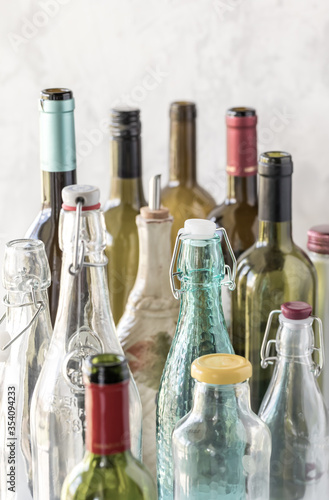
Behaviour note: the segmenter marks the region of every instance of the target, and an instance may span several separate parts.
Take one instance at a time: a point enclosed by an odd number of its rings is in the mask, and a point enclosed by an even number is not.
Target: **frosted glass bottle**
[[[252,376],[252,364],[244,358],[230,354],[213,354],[200,357],[192,363],[191,374],[196,381],[195,386],[192,411],[177,423],[173,436],[173,450],[175,474],[174,500],[269,500],[269,481],[271,446],[271,436],[268,428],[251,409],[248,378]]]
[[[20,239],[6,243],[3,268],[3,285],[7,293],[4,300],[6,312],[1,321],[6,317],[6,331],[1,332],[0,341],[1,345],[0,356],[1,377],[0,386],[1,407],[0,414],[0,500],[32,500],[32,472],[30,422],[30,405],[33,392],[44,361],[52,333],[47,290],[50,285],[50,272],[44,244],[40,240]]]
[[[312,307],[305,302],[287,302],[282,305],[280,310],[271,311],[265,333],[261,353],[262,367],[266,368],[267,364],[275,362],[273,376],[260,408],[259,416],[270,428],[272,435],[272,447],[270,485],[270,500],[318,500],[327,497],[329,490],[329,415],[316,379],[323,367],[323,341],[321,320],[311,316]],[[276,339],[267,341],[274,314],[279,314],[279,326]],[[315,342],[312,326],[314,319],[319,322],[319,341]],[[272,344],[276,349],[276,354],[270,352]],[[316,350],[319,361],[312,359]]]
[[[168,272],[171,258],[171,232],[173,219],[169,214],[169,210],[160,206],[160,176],[156,176],[150,180],[150,206],[141,208],[141,213],[136,219],[139,238],[139,264],[137,278],[129,297],[125,312],[118,325],[117,332],[137,385],[141,397],[143,412],[143,460],[156,480],[156,400],[161,376],[175,331],[178,319],[179,305],[173,296],[171,290]]]
[[[174,339],[164,369],[160,385],[157,412],[157,471],[159,500],[173,500],[172,433],[177,422],[191,410],[194,381],[191,377],[190,370],[191,364],[198,356],[221,352],[232,353],[233,349],[227,331],[224,319],[221,301],[221,287],[224,282],[226,269],[229,275],[225,283],[233,289],[236,264],[235,257],[227,239],[226,232],[222,230],[229,248],[234,265],[232,279],[230,268],[225,265],[219,236],[214,222],[201,219],[190,219],[185,222],[184,228],[179,231],[172,259],[171,270],[172,288],[175,296],[181,298],[179,318]],[[181,283],[181,290],[176,290],[173,277],[177,275]],[[172,272],[176,259],[178,244],[181,243],[177,263],[177,273]]]
[[[82,363],[87,356],[105,352],[123,354],[115,329],[110,308],[106,272],[107,260],[104,255],[105,243],[105,226],[103,214],[99,209],[99,190],[91,186],[74,185],[63,189],[63,208],[60,219],[60,244],[63,251],[62,272],[59,306],[52,339],[46,359],[33,396],[31,412],[31,425],[33,462],[34,500],[59,500],[62,485],[66,476],[83,457],[85,450],[85,395],[82,377]],[[135,382],[131,379],[130,384],[130,404],[132,451],[139,459],[141,452],[141,427],[142,413],[140,400]]]
[[[324,343],[325,358],[326,362],[318,379],[319,385],[322,391],[327,408],[329,408],[329,225],[319,225],[311,228],[308,232],[308,241],[307,245],[309,252],[309,256],[316,269],[317,275],[317,313],[323,323]]]

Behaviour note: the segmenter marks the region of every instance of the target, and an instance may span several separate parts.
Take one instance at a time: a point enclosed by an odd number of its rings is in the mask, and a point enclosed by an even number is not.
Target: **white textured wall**
[[[108,134],[104,131],[109,109],[113,103],[127,101],[142,108],[143,132],[143,152],[145,185],[150,175],[161,172],[167,180],[168,156],[168,105],[172,100],[185,99],[196,100],[198,107],[198,167],[200,183],[212,191],[218,201],[223,200],[225,191],[225,139],[224,116],[226,108],[236,105],[255,106],[259,117],[259,150],[282,149],[292,153],[295,164],[293,199],[294,236],[299,245],[305,246],[307,227],[329,221],[329,6],[326,0],[44,0],[1,0],[0,93],[0,159],[0,237],[6,240],[22,236],[38,211],[40,204],[39,146],[37,101],[40,89],[55,86],[65,86],[73,89],[76,100],[76,132],[78,156],[78,181],[101,186],[103,202],[109,191]]]

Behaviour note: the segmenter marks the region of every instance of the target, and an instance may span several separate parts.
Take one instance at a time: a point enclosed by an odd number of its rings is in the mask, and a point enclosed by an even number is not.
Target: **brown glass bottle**
[[[26,238],[39,239],[44,242],[47,256],[51,271],[51,285],[48,290],[50,311],[52,323],[54,325],[57,312],[62,260],[62,253],[59,246],[59,217],[62,204],[62,188],[76,183],[76,162],[74,116],[75,105],[72,90],[60,88],[43,89],[40,98],[40,154],[42,178],[42,204],[40,212],[26,233]]]
[[[172,246],[174,246],[178,230],[183,227],[186,219],[193,218],[206,218],[210,211],[215,205],[215,201],[207,191],[198,185],[196,175],[196,119],[197,113],[195,104],[191,102],[183,102],[172,102],[170,109],[170,165],[169,182],[162,192],[162,199],[163,205],[167,207],[174,218],[172,230]]]
[[[111,135],[110,148],[111,176],[111,187],[109,200],[105,205],[104,212],[106,227],[110,235],[109,243],[106,249],[106,254],[109,260],[108,267],[108,276],[111,307],[115,323],[117,324],[123,314],[129,294],[135,282],[137,274],[139,258],[139,243],[136,217],[140,212],[140,208],[146,205],[142,184],[141,133],[140,110],[135,108],[123,107],[112,108],[110,131]]]
[[[257,117],[254,109],[245,107],[235,107],[228,110],[226,115],[227,135],[227,195],[223,203],[215,208],[210,214],[208,218],[216,223],[217,227],[225,227],[234,253],[237,258],[255,242],[258,228],[257,213],[258,209],[257,194],[257,136],[256,131]],[[230,263],[230,257],[225,245],[224,247],[225,261]]]

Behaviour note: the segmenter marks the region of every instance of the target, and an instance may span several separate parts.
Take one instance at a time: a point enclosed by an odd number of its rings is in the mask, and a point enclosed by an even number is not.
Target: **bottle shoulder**
[[[75,467],[66,479],[63,488],[62,496],[63,500],[81,500],[87,497],[91,500],[98,500],[100,497],[105,500],[111,500],[115,498],[117,500],[156,500],[156,489],[152,478],[145,466],[134,458],[130,452],[127,452],[119,455],[111,455],[102,457],[95,455],[91,456],[87,453],[83,461]]]
[[[211,195],[211,194],[199,185],[198,184],[190,185],[172,185],[168,184],[162,191],[162,201],[164,206],[167,206],[166,203],[175,202],[190,202],[202,204],[209,206],[209,212],[215,205],[215,201]]]

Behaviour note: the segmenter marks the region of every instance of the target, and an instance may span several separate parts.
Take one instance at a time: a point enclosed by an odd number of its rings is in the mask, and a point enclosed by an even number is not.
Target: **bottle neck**
[[[259,231],[258,242],[263,245],[270,244],[281,248],[285,246],[290,248],[292,244],[292,232],[291,193],[292,186],[291,181],[291,175],[271,177],[260,175],[259,194]]]
[[[67,186],[74,184],[76,184],[76,170],[70,170],[72,171],[60,172],[54,172],[42,171],[42,208],[51,208],[53,214],[58,218],[59,216],[62,204],[62,189]]]
[[[314,348],[314,335],[312,327],[313,319],[310,317],[304,320],[286,320],[281,314],[279,318],[280,326],[277,334],[276,343],[276,347],[278,358],[283,358],[289,362],[298,362],[302,361],[303,364],[313,364],[312,355]]]
[[[170,182],[179,185],[193,186],[196,182],[196,123],[195,119],[183,120],[171,119],[170,126],[170,169],[169,176]]]
[[[227,183],[228,189],[227,196],[228,200],[233,201],[240,204],[246,204],[252,206],[257,206],[257,175],[243,177],[228,175],[227,178]]]
[[[156,298],[165,298],[172,297],[168,272],[170,266],[171,256],[171,231],[173,219],[171,218],[161,220],[147,219],[139,215],[136,219],[138,228],[139,242],[139,262],[138,271],[135,288],[142,294]]]
[[[249,385],[247,381],[241,383],[229,385],[217,385],[207,384],[196,381],[195,388],[192,412],[201,416],[207,419],[214,419],[214,417],[228,417],[228,411],[231,410],[235,412],[238,407],[245,411],[250,411],[250,402]]]
[[[130,449],[129,408],[129,380],[120,383],[100,385],[92,383],[86,384],[86,419],[87,423],[86,440],[86,447],[89,452],[98,455],[106,456],[121,453]]]

